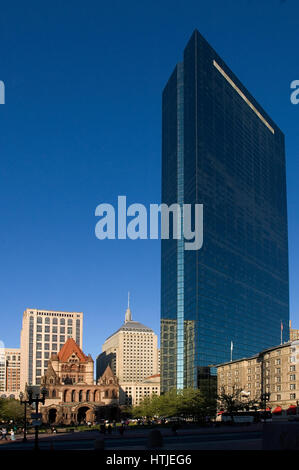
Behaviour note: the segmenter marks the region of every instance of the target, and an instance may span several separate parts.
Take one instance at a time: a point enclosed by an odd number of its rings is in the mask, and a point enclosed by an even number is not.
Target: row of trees
[[[216,402],[215,397],[208,395],[197,389],[188,388],[181,390],[172,390],[160,396],[154,395],[145,398],[139,405],[132,408],[132,415],[137,418],[142,417],[146,417],[150,418],[157,417],[178,417],[191,418],[197,421],[203,421],[206,416],[214,416],[216,412]]]
[[[216,417],[217,408],[232,414],[239,411],[243,411],[261,408],[261,403],[257,398],[251,399],[243,395],[241,389],[234,388],[232,393],[228,394],[222,389],[219,394],[204,392],[198,389],[188,388],[181,390],[172,390],[160,396],[154,395],[144,398],[140,404],[131,408],[130,412],[132,416],[136,418],[145,417],[149,418],[158,417],[178,417],[191,418],[195,421],[204,421],[206,417]]]

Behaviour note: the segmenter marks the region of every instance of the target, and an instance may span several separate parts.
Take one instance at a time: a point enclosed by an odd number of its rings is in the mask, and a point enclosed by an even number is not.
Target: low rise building
[[[154,395],[160,395],[160,374],[156,374],[149,377],[140,382],[123,382],[120,388],[120,403],[128,406],[135,405],[139,405],[142,400],[147,397]]]

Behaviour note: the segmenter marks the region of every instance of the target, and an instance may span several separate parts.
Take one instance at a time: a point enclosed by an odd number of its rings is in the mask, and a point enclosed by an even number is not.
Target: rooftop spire
[[[128,321],[132,321],[132,314],[130,308],[130,292],[128,292],[128,305],[125,316],[125,323],[130,322]]]

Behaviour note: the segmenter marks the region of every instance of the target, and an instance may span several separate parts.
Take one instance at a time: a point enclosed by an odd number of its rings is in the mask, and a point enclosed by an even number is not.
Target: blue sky
[[[2,2],[0,20],[0,79],[6,84],[6,104],[0,106],[0,198],[1,220],[0,243],[0,338],[10,347],[18,346],[23,311],[27,307],[84,311],[84,351],[95,356],[100,352],[104,339],[119,327],[124,318],[128,290],[131,290],[132,317],[159,331],[160,300],[160,245],[158,241],[98,240],[94,234],[96,206],[103,202],[116,203],[118,195],[126,194],[129,202],[154,203],[160,201],[161,145],[161,92],[194,29],[201,32],[285,133],[287,157],[291,317],[294,327],[299,327],[299,293],[298,288],[299,262],[298,233],[299,107],[290,103],[290,82],[299,78],[298,44],[299,40],[298,18],[299,8],[298,0],[184,1],[62,1],[41,2],[29,1]]]

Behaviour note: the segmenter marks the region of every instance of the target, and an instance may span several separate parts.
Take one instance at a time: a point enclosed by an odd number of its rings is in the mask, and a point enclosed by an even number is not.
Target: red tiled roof
[[[81,362],[85,362],[89,359],[88,358],[79,347],[73,338],[69,338],[58,353],[58,357],[59,361],[63,362],[67,362],[69,358],[73,353],[76,354]]]

